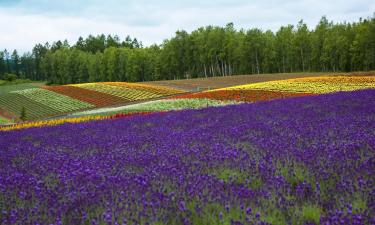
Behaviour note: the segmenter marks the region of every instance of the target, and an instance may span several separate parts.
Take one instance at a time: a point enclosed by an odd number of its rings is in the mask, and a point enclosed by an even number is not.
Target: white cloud
[[[161,43],[165,39],[172,37],[176,30],[183,29],[190,31],[201,26],[211,25],[218,25],[223,26],[229,22],[234,22],[237,28],[247,28],[257,27],[264,30],[268,29],[277,30],[281,25],[296,24],[301,18],[312,28],[317,24],[322,15],[327,15],[328,19],[337,22],[350,21],[356,21],[361,17],[371,16],[375,10],[375,2],[368,0],[346,1],[334,0],[330,1],[316,0],[291,0],[285,1],[279,0],[257,1],[235,0],[237,1],[221,0],[211,1],[207,0],[201,1],[196,0],[190,1],[176,1],[172,3],[168,1],[132,0],[128,1],[108,0],[104,1],[94,0],[63,0],[57,1],[35,0],[20,0],[13,4],[2,5],[0,0],[0,49],[7,48],[8,50],[17,49],[23,52],[31,49],[35,44],[67,39],[70,43],[74,43],[80,36],[86,36],[90,34],[116,34],[123,38],[127,35],[137,38],[147,45],[154,43]]]
[[[30,50],[37,43],[42,43],[49,42],[50,44],[54,41],[67,39],[71,43],[75,43],[79,36],[87,37],[90,34],[116,34],[123,38],[127,35],[138,37],[147,45],[159,42],[170,35],[170,30],[166,27],[162,26],[144,27],[140,27],[106,21],[98,21],[93,19],[89,19],[76,17],[49,17],[41,15],[17,15],[0,10],[0,28],[2,26],[0,38],[0,49],[17,49],[22,52]]]

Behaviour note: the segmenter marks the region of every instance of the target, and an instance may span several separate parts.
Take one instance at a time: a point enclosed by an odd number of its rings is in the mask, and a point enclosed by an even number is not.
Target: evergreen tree
[[[27,117],[26,112],[26,108],[24,107],[22,107],[20,114],[20,118],[22,121],[26,121],[26,115]]]

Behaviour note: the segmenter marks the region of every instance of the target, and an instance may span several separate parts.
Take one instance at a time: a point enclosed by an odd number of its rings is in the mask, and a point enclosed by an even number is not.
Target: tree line
[[[257,28],[236,30],[231,22],[224,27],[212,26],[202,27],[189,33],[183,30],[177,31],[174,37],[165,41],[160,45],[143,46],[141,42],[128,36],[122,41],[118,36],[104,35],[80,37],[74,45],[70,45],[67,41],[58,41],[51,44],[37,44],[31,51],[19,56],[15,49],[11,54],[6,50],[0,52],[0,79],[8,73],[12,73],[21,78],[26,78],[34,80],[45,80],[52,84],[60,84],[105,81],[141,81],[236,75],[243,74],[277,73],[300,72],[311,72],[366,71],[375,69],[375,16],[352,23],[334,23],[329,21],[323,16],[314,29],[310,30],[302,20],[295,26],[291,25],[283,26],[275,32],[269,30],[265,31]]]

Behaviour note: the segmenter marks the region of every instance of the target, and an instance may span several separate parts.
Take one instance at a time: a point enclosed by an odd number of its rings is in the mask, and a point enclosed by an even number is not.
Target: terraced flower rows
[[[98,107],[117,104],[124,102],[122,98],[107,94],[87,89],[77,87],[73,86],[69,86],[65,85],[67,86],[54,86],[44,87],[45,89],[76,99],[85,102],[89,103]]]
[[[82,88],[99,92],[119,97],[127,101],[132,101],[150,99],[160,97],[160,95],[154,93],[127,88],[119,86],[113,86],[104,84],[96,83],[88,83],[84,84],[75,84],[70,86],[72,86]]]
[[[272,91],[306,93],[313,93],[317,94],[328,93],[343,91],[351,91],[363,89],[375,88],[375,77],[321,77],[301,78],[285,80],[274,81],[258,83],[236,86],[228,88],[220,89],[223,90],[263,90]]]
[[[48,116],[54,115],[59,113],[59,111],[49,106],[30,99],[20,94],[14,93],[9,93],[7,94],[2,94],[0,97],[0,108],[4,109],[15,114],[15,115],[19,115],[22,109],[22,107],[25,107],[27,112],[26,115],[26,119],[30,120]]]
[[[34,89],[30,89],[19,91],[16,92],[16,93],[24,96],[32,100],[48,106],[62,113],[72,111],[89,108],[93,107],[94,105],[71,98],[67,96],[56,93],[55,92],[44,89],[38,88],[32,88]]]
[[[102,82],[102,84],[124,87],[139,90],[149,92],[162,96],[180,94],[185,92],[180,90],[163,87],[159,86],[155,86],[144,84],[133,83],[121,82]]]
[[[151,99],[182,93],[181,91],[170,88],[139,84],[134,84],[122,82],[109,82],[107,83],[93,83],[57,86],[48,86],[40,88],[30,85],[26,85],[14,87],[6,87],[0,94],[0,108],[18,116],[19,118],[22,107],[25,107],[27,114],[27,119],[30,120],[81,110],[99,107],[116,105],[135,101]]]
[[[187,94],[171,98],[178,99],[182,99],[195,98],[200,99],[204,98],[218,100],[232,100],[244,102],[252,102],[270,100],[284,98],[304,96],[342,91],[349,91],[372,88],[375,88],[375,77],[371,76],[365,77],[367,76],[348,77],[339,76],[335,77],[314,77],[298,78],[294,79],[273,81],[243,85],[236,86],[197,93]]]

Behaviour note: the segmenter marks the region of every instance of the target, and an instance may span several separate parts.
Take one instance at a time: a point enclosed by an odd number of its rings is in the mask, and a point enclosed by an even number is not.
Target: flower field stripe
[[[124,99],[129,101],[142,100],[160,97],[160,95],[143,91],[127,88],[118,86],[114,86],[97,83],[89,83],[85,84],[80,84],[76,85],[76,84],[70,86],[74,86],[87,89],[96,91],[116,96]]]
[[[90,116],[90,117],[70,118],[62,119],[48,120],[31,122],[15,124],[16,125],[4,126],[0,127],[0,131],[8,131],[36,127],[50,126],[54,126],[66,123],[79,123],[94,120],[99,120],[108,119],[107,117],[95,116]]]
[[[87,111],[78,112],[71,114],[74,116],[98,115],[109,114],[123,113],[142,112],[160,112],[180,110],[189,109],[198,109],[213,106],[222,106],[232,104],[238,104],[238,102],[232,101],[226,100],[228,101],[223,101],[208,99],[160,99],[162,100],[157,100],[140,103],[129,105],[124,106],[107,108],[87,110]]]
[[[44,89],[38,88],[34,88],[32,89],[28,89],[20,91],[13,92],[11,93],[16,93],[24,96],[25,97],[42,104],[52,108],[60,112],[67,112],[72,111],[89,108],[93,107],[94,105],[74,99],[67,96],[56,93],[55,92]]]
[[[135,89],[152,93],[162,96],[165,96],[179,94],[184,93],[184,91],[179,90],[171,88],[159,86],[144,84],[135,83],[121,82],[102,82],[102,84],[110,85],[115,86],[120,86]]]
[[[32,122],[28,122],[22,123],[6,126],[0,126],[0,131],[8,131],[37,127],[54,126],[69,123],[80,123],[89,121],[100,120],[115,119],[128,117],[137,116],[142,116],[152,114],[149,112],[141,112],[139,113],[117,114],[109,116],[88,116],[76,118],[65,118],[61,119],[45,120]]]
[[[294,97],[309,96],[313,94],[307,93],[301,93],[283,92],[277,91],[255,90],[219,90],[217,91],[209,91],[197,93],[188,94],[174,97],[171,98],[176,99],[184,99],[195,98],[199,99],[204,98],[216,100],[225,100],[229,101],[229,100],[245,102],[253,102],[269,100],[284,98]]]
[[[375,88],[375,77],[359,77],[322,77],[300,78],[284,80],[264,82],[237,86],[221,89],[219,90],[264,90],[273,91],[290,92],[313,93],[319,94],[326,93],[336,92],[341,91],[351,91],[364,89]]]
[[[130,110],[143,111],[168,111],[173,110],[194,109],[198,109],[203,108],[209,106],[222,106],[230,104],[235,104],[235,102],[231,101],[221,101],[206,99],[161,99],[163,100],[158,100],[150,102],[141,103],[133,105],[126,106],[122,109]]]
[[[10,93],[6,94],[2,94],[0,97],[0,108],[6,109],[7,110],[19,116],[23,106],[26,110],[27,111],[26,115],[26,119],[36,119],[52,115],[58,114],[60,110],[57,110],[45,104],[43,104],[37,101],[32,100],[28,98],[23,95],[16,93]]]
[[[327,77],[321,76],[323,77],[309,77],[299,78],[289,79],[289,81],[308,82],[320,82],[337,83],[350,84],[354,84],[358,83],[360,84],[364,84],[368,85],[369,84],[374,83],[375,77],[373,76],[331,76]]]
[[[7,224],[321,224],[373,224],[375,135],[375,89],[369,89],[258,102],[251,104],[241,104],[195,110],[186,110],[106,120],[95,120],[82,123],[68,123],[57,125],[14,130],[0,133],[0,224]]]
[[[113,105],[125,102],[123,101],[125,100],[116,96],[91,90],[73,86],[66,85],[62,86],[47,86],[43,88],[72,98],[75,99],[94,105],[97,107],[112,105]]]

